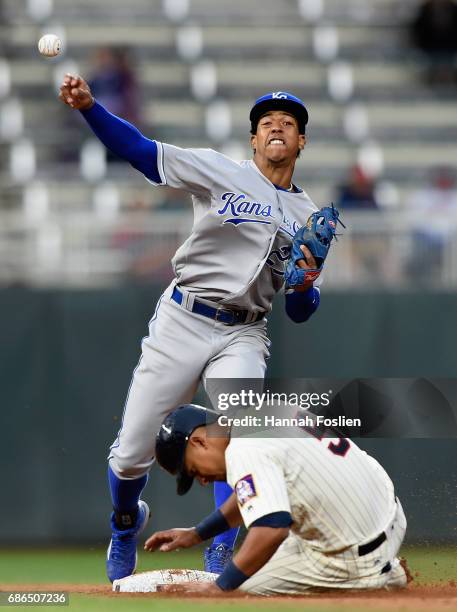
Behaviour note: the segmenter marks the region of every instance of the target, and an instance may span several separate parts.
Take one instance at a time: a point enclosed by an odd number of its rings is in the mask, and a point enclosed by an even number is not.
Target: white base
[[[219,575],[203,571],[187,569],[163,569],[135,574],[113,582],[113,591],[118,592],[134,592],[138,593],[157,592],[157,585],[180,583],[214,581]]]

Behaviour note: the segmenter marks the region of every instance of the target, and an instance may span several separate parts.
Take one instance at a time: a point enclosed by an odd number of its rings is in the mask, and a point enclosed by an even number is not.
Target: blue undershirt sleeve
[[[261,517],[252,523],[251,523],[250,527],[263,527],[280,528],[289,527],[293,524],[293,520],[290,513],[285,511],[279,511]]]
[[[86,111],[81,111],[82,115],[101,142],[116,155],[125,160],[156,184],[165,184],[160,174],[158,164],[158,148],[156,142],[143,136],[139,130],[128,122],[107,111],[100,103],[95,102],[94,106]]]
[[[315,287],[311,287],[308,291],[302,292],[293,292],[286,295],[286,312],[290,319],[297,323],[301,323],[307,321],[318,308],[320,301],[320,293],[319,289]]]

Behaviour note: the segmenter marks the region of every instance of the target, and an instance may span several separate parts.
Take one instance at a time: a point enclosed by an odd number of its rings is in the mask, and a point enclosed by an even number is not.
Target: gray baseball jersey
[[[205,149],[184,149],[158,142],[158,167],[162,185],[183,189],[192,195],[194,210],[194,223],[190,236],[178,250],[173,260],[176,279],[163,295],[149,326],[149,336],[143,339],[140,363],[134,373],[123,415],[122,427],[111,449],[111,467],[120,478],[138,477],[148,472],[153,462],[155,435],[166,414],[181,404],[191,402],[199,384],[202,380],[213,404],[217,405],[217,385],[209,385],[207,381],[225,378],[263,379],[265,372],[269,346],[265,319],[250,324],[229,326],[191,312],[189,306],[196,297],[255,312],[270,310],[273,297],[282,287],[284,266],[289,254],[293,235],[317,209],[304,191],[294,193],[278,189],[261,173],[252,161],[236,162],[217,152]],[[171,296],[176,283],[184,295],[182,305],[175,304]]]
[[[194,210],[194,222],[191,235],[178,250],[172,262],[178,283],[183,287],[207,299],[252,311],[269,311],[273,297],[282,287],[285,262],[289,256],[291,239],[296,232],[317,209],[305,191],[293,192],[277,189],[258,169],[253,161],[237,162],[211,149],[182,149],[171,145],[158,143],[158,167],[163,184],[188,191],[192,194]]]

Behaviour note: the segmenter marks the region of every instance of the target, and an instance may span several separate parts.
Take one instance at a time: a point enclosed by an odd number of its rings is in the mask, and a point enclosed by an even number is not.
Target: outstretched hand
[[[75,74],[67,73],[60,88],[59,99],[72,108],[78,110],[89,110],[94,105],[95,100],[88,84],[81,76]]]
[[[202,541],[194,527],[190,528],[179,528],[156,532],[145,542],[144,549],[147,551],[154,551],[158,549],[162,552],[167,552],[179,549],[180,548],[188,548],[200,543]]]

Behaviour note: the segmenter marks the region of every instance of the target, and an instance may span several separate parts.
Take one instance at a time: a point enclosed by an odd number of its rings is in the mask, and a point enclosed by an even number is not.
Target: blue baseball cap
[[[156,436],[155,457],[160,466],[177,479],[177,495],[183,495],[188,492],[193,483],[194,477],[187,473],[184,466],[185,454],[188,442],[194,430],[198,427],[216,422],[220,414],[212,410],[193,404],[187,404],[178,407],[165,418]]]
[[[251,110],[249,118],[251,122],[251,133],[255,135],[258,123],[262,115],[271,110],[283,110],[294,116],[297,120],[300,134],[304,134],[308,120],[308,113],[303,101],[297,97],[287,92],[280,91],[268,93],[257,99]]]

